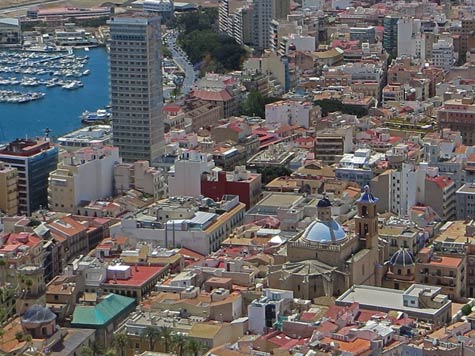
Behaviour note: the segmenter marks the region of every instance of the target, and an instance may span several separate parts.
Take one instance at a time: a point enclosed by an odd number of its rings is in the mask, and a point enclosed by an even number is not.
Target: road
[[[194,83],[196,79],[196,73],[185,52],[176,44],[176,40],[178,35],[178,31],[171,31],[164,35],[164,41],[171,53],[174,61],[180,69],[184,72],[185,76],[182,87],[182,94],[186,95],[188,93],[193,89]]]
[[[13,5],[6,8],[0,9],[0,14],[5,14],[22,10],[27,10],[32,7],[38,6],[39,5],[43,5],[47,4],[56,3],[63,1],[64,0],[46,0],[42,1],[40,0],[38,1],[34,1],[30,2],[26,5]]]

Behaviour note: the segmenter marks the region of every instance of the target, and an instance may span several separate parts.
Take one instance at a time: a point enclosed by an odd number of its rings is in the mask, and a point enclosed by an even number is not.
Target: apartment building
[[[0,210],[9,215],[14,215],[18,213],[18,204],[19,200],[18,185],[18,170],[15,168],[9,166],[2,162],[0,162]]]
[[[114,179],[114,165],[121,162],[119,155],[119,148],[111,146],[103,147],[87,148],[68,154],[63,157],[56,170],[50,173],[48,181],[49,185],[48,190],[48,205],[51,210],[62,212],[74,213],[78,207],[86,203],[94,200],[107,198],[113,196]]]

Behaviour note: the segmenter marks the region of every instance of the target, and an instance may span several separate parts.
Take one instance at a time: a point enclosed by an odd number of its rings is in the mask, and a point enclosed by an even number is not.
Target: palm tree
[[[170,352],[170,348],[172,341],[172,329],[169,327],[165,326],[161,328],[159,334],[161,339],[163,340],[165,348],[165,353],[169,353]]]
[[[93,351],[90,347],[86,346],[82,347],[82,348],[80,352],[80,356],[94,356],[94,352]]]
[[[116,351],[113,349],[109,349],[105,352],[104,356],[116,356]]]
[[[174,350],[177,354],[179,356],[184,356],[185,348],[187,340],[184,334],[179,332],[179,333],[173,335],[172,338],[172,343]]]
[[[0,259],[0,268],[2,272],[1,274],[2,276],[2,283],[6,283],[7,282],[6,279],[6,262],[4,258]]]
[[[120,353],[120,356],[125,356],[126,352],[126,348],[129,340],[127,334],[123,333],[119,333],[114,336],[113,340],[113,344],[115,347],[117,352]]]
[[[194,356],[199,356],[201,353],[205,348],[203,344],[197,340],[193,338],[188,338],[185,347],[185,349],[188,353],[193,355]]]
[[[156,328],[152,327],[147,327],[146,331],[145,332],[145,336],[148,340],[149,344],[149,351],[154,351],[156,342],[158,341],[160,337],[160,333]]]
[[[104,349],[104,345],[103,345],[97,341],[95,341],[92,345],[91,350],[92,348],[93,356],[101,356],[103,355],[105,351]]]

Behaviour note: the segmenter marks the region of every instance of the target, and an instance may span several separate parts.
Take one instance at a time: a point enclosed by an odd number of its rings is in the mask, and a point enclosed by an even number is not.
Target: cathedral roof
[[[396,251],[393,255],[390,260],[391,265],[401,266],[415,265],[415,260],[413,254],[409,251],[405,249],[401,248],[400,250]]]
[[[346,233],[343,228],[340,224],[333,220],[325,221],[316,220],[308,226],[303,235],[303,239],[309,242],[320,243],[339,243],[343,242],[346,238]]]
[[[337,268],[326,264],[320,261],[316,260],[305,260],[298,262],[290,262],[286,263],[282,266],[282,270],[292,274],[308,276],[317,275],[327,274],[333,271],[337,270]]]

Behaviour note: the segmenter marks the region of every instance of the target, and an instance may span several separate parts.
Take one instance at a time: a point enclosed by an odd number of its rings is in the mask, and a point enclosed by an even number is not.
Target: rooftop
[[[336,301],[336,305],[349,305],[355,302],[357,302],[363,307],[382,310],[396,310],[411,313],[434,315],[438,313],[440,309],[430,308],[417,308],[403,305],[403,296],[406,292],[405,291],[376,287],[359,285],[355,285],[340,296]],[[423,287],[431,288],[428,285]],[[450,302],[449,300],[444,306]]]
[[[136,266],[134,267],[130,267],[130,274],[131,274],[130,278],[122,280],[123,279],[109,279],[103,284],[114,285],[128,286],[135,287],[139,287],[145,284],[146,282],[154,277],[162,271],[164,267],[158,266]],[[127,265],[123,267],[128,267]]]
[[[110,323],[114,319],[122,313],[127,310],[134,307],[136,299],[115,294],[110,294],[97,304],[98,305],[93,306],[79,305],[75,308],[71,325],[79,327],[102,327]]]

